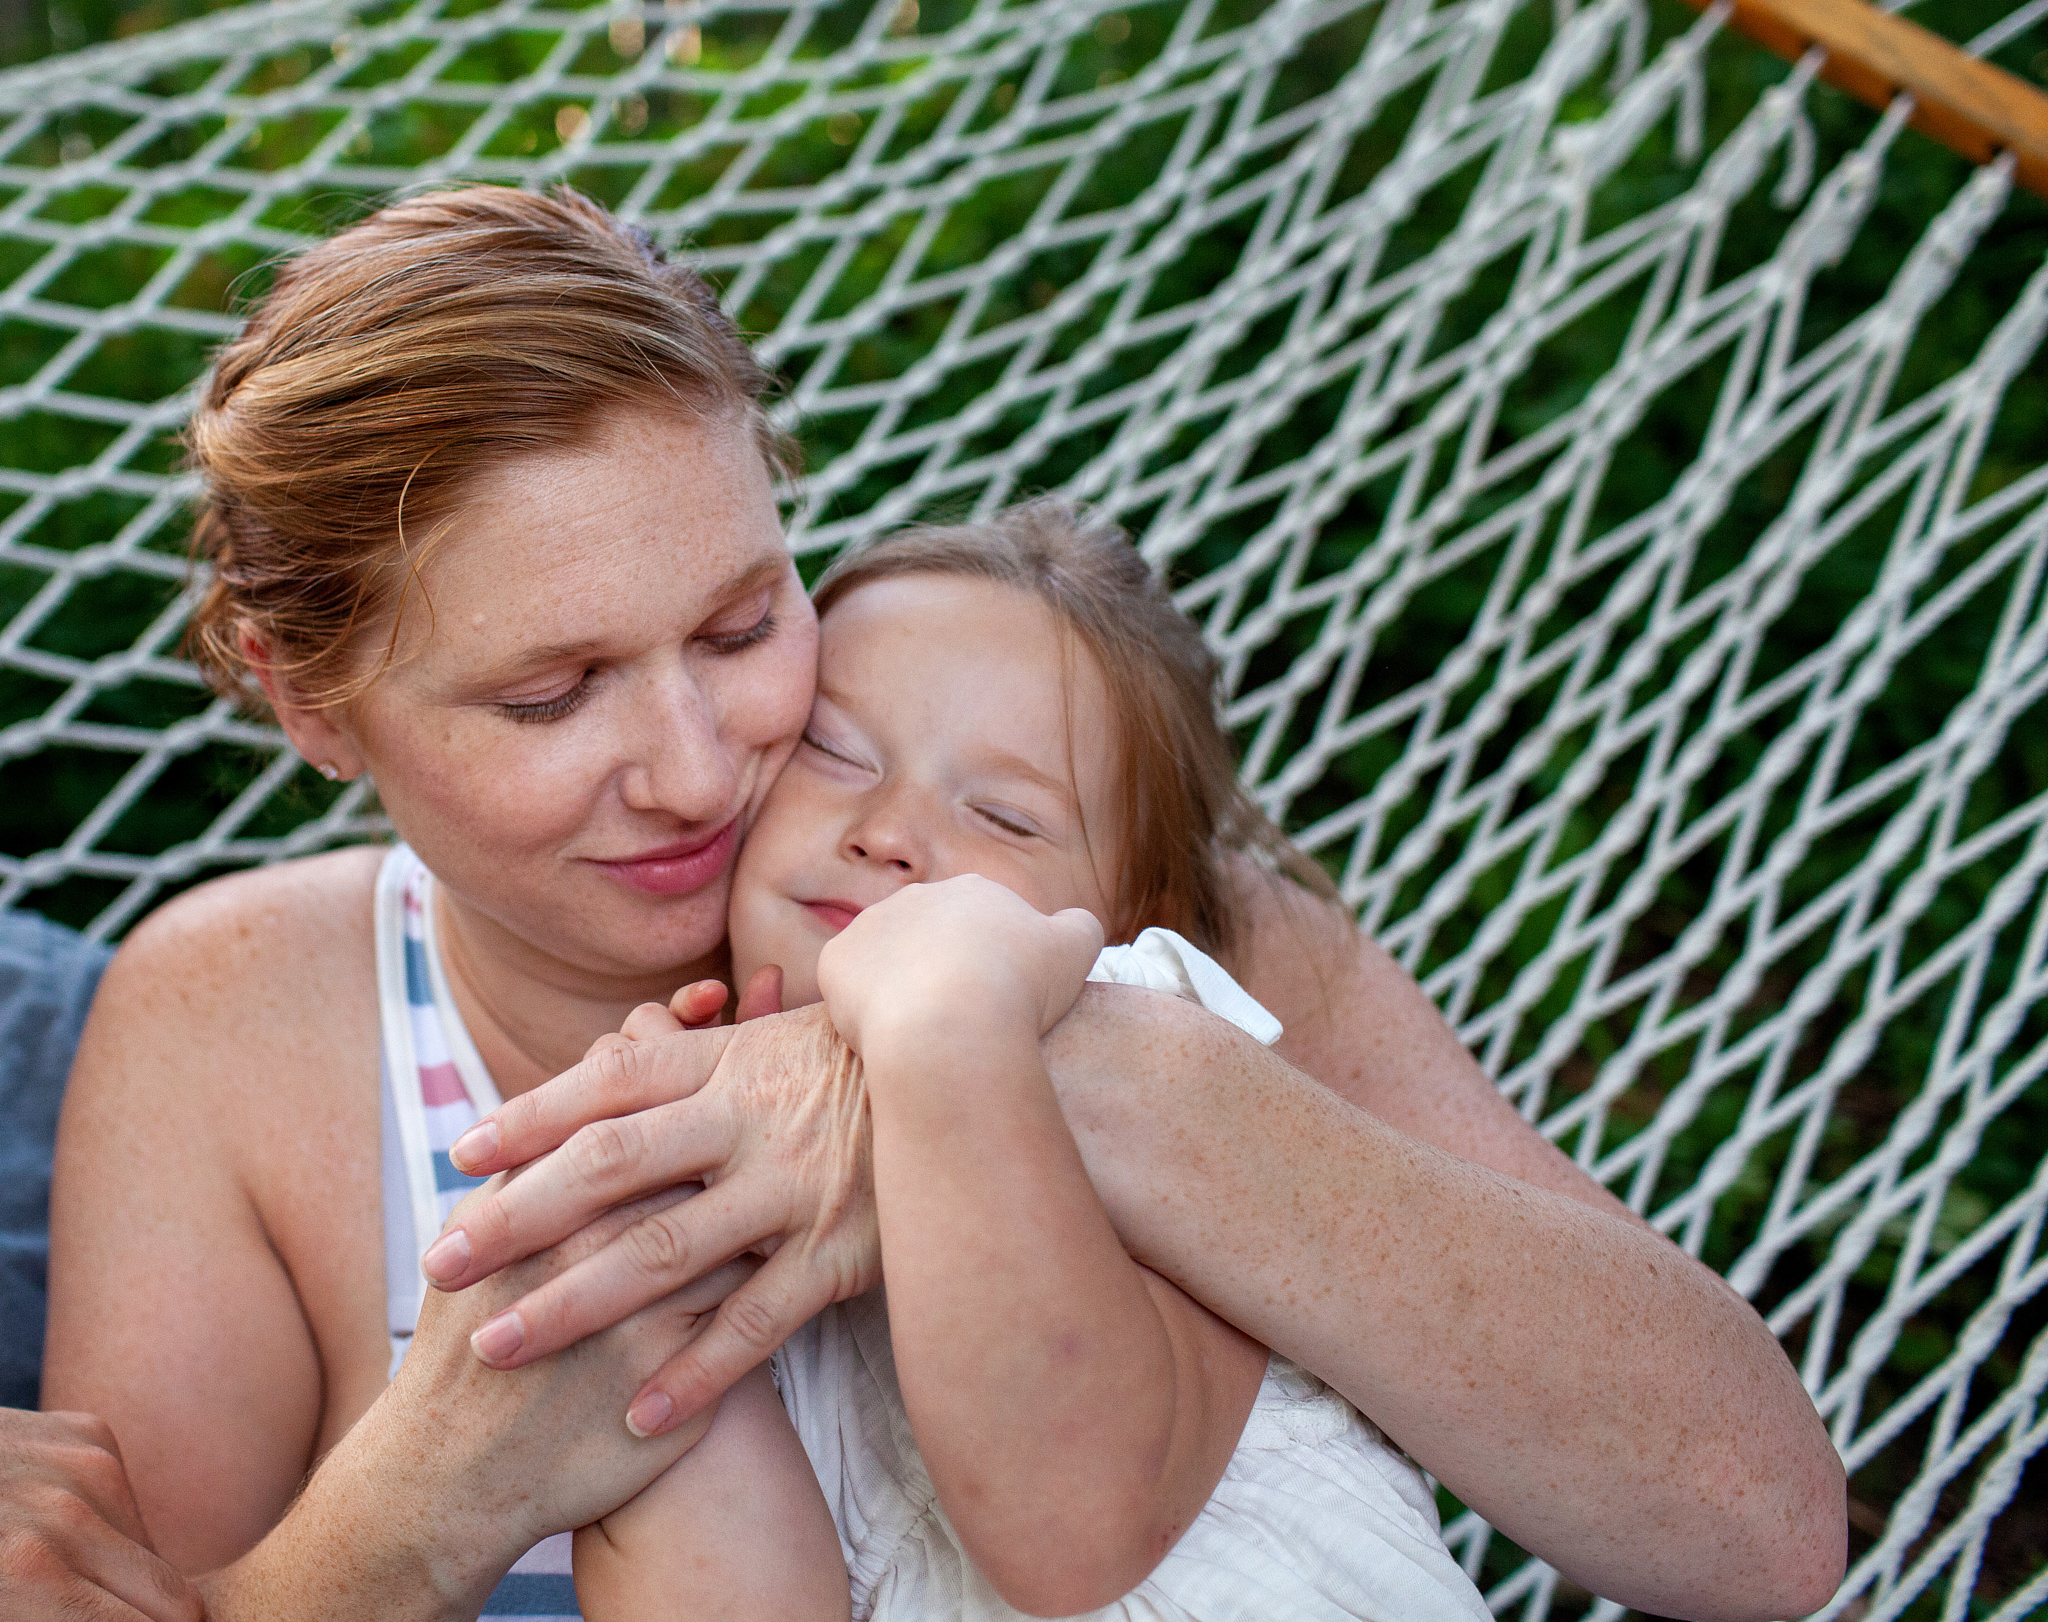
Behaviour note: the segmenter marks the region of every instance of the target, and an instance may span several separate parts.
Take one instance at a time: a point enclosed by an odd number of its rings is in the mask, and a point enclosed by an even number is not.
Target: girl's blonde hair
[[[795,454],[761,408],[770,381],[704,281],[588,199],[566,188],[545,196],[481,186],[427,193],[387,207],[284,264],[240,336],[223,348],[186,434],[190,460],[206,483],[193,549],[212,577],[188,629],[187,651],[219,690],[260,703],[239,646],[242,625],[255,627],[308,703],[342,702],[383,668],[361,659],[355,633],[395,608],[386,659],[420,561],[478,476],[519,458],[585,443],[606,417],[624,408],[743,423],[773,467],[790,470]]]
[[[1113,886],[1113,940],[1128,940],[1149,924],[1170,926],[1221,957],[1239,946],[1229,862],[1234,854],[1249,854],[1333,901],[1336,889],[1322,868],[1294,848],[1247,794],[1236,775],[1234,750],[1216,709],[1217,664],[1196,627],[1182,614],[1120,529],[1090,512],[1054,498],[1039,498],[978,524],[912,527],[840,557],[813,591],[819,615],[860,586],[899,575],[926,574],[987,580],[1025,591],[1048,608],[1062,629],[1090,652],[1104,676],[1118,768],[1114,789],[1121,859]]]

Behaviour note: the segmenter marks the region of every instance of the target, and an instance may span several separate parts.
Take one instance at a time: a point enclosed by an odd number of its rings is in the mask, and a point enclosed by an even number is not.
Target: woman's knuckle
[[[612,1032],[595,1044],[586,1070],[600,1108],[630,1107],[638,1092],[641,1075],[641,1047],[623,1034]]]
[[[116,1436],[111,1424],[103,1417],[92,1412],[75,1411],[56,1416],[66,1421],[66,1427],[73,1441],[79,1446],[112,1455],[117,1452]]]
[[[572,1135],[563,1149],[570,1170],[578,1180],[597,1190],[610,1189],[635,1161],[638,1133],[623,1120],[607,1118],[585,1124]]]
[[[784,1338],[780,1315],[770,1302],[757,1293],[743,1292],[727,1299],[720,1312],[733,1335],[749,1348],[765,1353],[774,1349]]]
[[[102,1517],[84,1498],[74,1491],[65,1491],[54,1495],[45,1508],[45,1520],[52,1529],[74,1545],[85,1543],[102,1523]]]
[[[624,1237],[629,1256],[638,1270],[651,1277],[665,1280],[686,1276],[694,1251],[684,1223],[675,1210],[657,1213],[641,1220]]]

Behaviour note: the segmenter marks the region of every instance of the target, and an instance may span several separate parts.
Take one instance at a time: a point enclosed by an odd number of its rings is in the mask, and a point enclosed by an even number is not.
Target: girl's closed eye
[[[814,724],[802,734],[802,743],[810,749],[832,761],[859,770],[871,770],[869,763],[859,757],[852,746],[823,732]]]
[[[1040,839],[1045,837],[1042,831],[1021,814],[1009,807],[982,804],[974,807],[975,811],[987,822],[1015,837],[1026,839]]]

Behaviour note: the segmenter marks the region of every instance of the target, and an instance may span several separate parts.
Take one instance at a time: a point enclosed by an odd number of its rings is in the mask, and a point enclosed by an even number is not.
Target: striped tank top
[[[375,934],[381,1027],[383,1208],[391,1371],[395,1374],[414,1331],[425,1286],[418,1261],[464,1193],[480,1182],[455,1170],[447,1151],[461,1133],[500,1102],[497,1090],[463,1024],[442,968],[431,905],[433,878],[410,850],[400,844],[384,860],[376,887]],[[546,1538],[520,1559],[493,1592],[478,1622],[581,1621],[571,1574],[571,1537],[564,1533]]]

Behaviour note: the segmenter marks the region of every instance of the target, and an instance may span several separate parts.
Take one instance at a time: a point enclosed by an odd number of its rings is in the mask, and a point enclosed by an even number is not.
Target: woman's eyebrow
[[[523,652],[494,667],[482,679],[488,683],[514,679],[529,672],[556,664],[594,656],[601,651],[601,643],[585,639],[540,646]],[[761,560],[737,574],[712,593],[710,601],[716,607],[768,585],[782,572],[787,560],[780,556]]]
[[[773,583],[788,568],[789,560],[787,553],[778,552],[775,556],[764,558],[740,572],[713,593],[713,602],[723,602]]]

